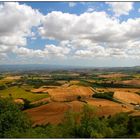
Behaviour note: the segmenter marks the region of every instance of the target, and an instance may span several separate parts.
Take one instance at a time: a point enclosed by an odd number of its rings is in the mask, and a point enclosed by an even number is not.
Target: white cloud
[[[83,56],[102,57],[129,57],[130,53],[128,53],[128,50],[133,50],[136,46],[136,41],[140,39],[140,31],[138,27],[140,26],[140,18],[134,19],[130,19],[126,21],[121,22],[117,19],[111,17],[104,12],[97,12],[95,11],[91,13],[84,13],[80,15],[71,14],[54,11],[46,15],[43,22],[43,26],[39,28],[40,35],[44,38],[47,38],[60,41],[60,45],[62,48],[62,41],[65,46],[66,47],[70,48],[73,55]],[[133,55],[131,54],[130,58]]]
[[[75,2],[69,2],[69,7],[73,7],[77,5],[76,4]]]
[[[89,12],[86,12],[79,15],[54,11],[46,15],[42,15],[39,11],[32,8],[26,5],[22,5],[18,3],[11,2],[7,2],[0,5],[0,23],[0,58],[5,57],[10,52],[14,53],[21,57],[26,58],[62,58],[66,57],[68,58],[77,57],[81,58],[82,57],[91,59],[95,57],[103,57],[132,58],[140,58],[140,27],[140,18],[130,19],[120,22],[119,19],[109,16],[106,12],[102,11],[103,12],[91,11],[94,9],[89,9]],[[27,43],[27,38],[36,39],[36,34],[32,30],[33,27],[38,28],[39,35],[43,38],[53,40],[59,42],[56,44],[46,44],[43,49],[34,49],[36,48],[29,49]],[[118,12],[116,16],[127,14],[130,10],[126,12]]]
[[[20,46],[22,46],[22,47],[27,45],[27,37],[31,37],[33,36],[32,27],[36,27],[36,26],[40,25],[42,18],[43,20],[43,15],[38,11],[31,8],[31,7],[24,4],[25,5],[22,5],[16,2],[6,2],[0,4],[0,43],[0,48],[1,52],[9,53],[8,52],[9,50],[14,51],[15,47],[16,49]]]
[[[106,2],[108,5],[109,3],[109,5],[114,13],[115,13],[115,16],[128,15],[129,13],[133,8],[133,2]]]
[[[48,54],[49,55],[57,56],[64,57],[64,56],[69,54],[70,50],[70,49],[64,46],[63,47],[61,46],[56,46],[52,44],[51,45],[47,45],[45,46],[45,50]]]

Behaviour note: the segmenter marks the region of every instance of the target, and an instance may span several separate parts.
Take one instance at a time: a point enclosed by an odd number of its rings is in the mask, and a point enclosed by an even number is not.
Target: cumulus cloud
[[[43,18],[42,14],[37,10],[32,9],[31,7],[24,4],[25,5],[20,5],[19,3],[15,2],[6,2],[0,4],[0,42],[0,51],[3,53],[9,51],[9,50],[14,51],[15,48],[18,48],[18,46],[26,46],[27,44],[27,37],[31,37],[33,35],[32,31],[32,27],[38,26]]]
[[[43,23],[43,26],[39,28],[40,35],[44,38],[48,38],[53,40],[57,40],[61,42],[65,42],[65,46],[69,46],[69,47],[73,53],[73,55],[83,56],[102,57],[129,57],[130,53],[127,52],[129,52],[135,48],[137,43],[136,43],[140,38],[140,31],[138,27],[140,24],[140,18],[134,19],[129,19],[126,21],[121,22],[117,19],[110,16],[104,12],[99,12],[93,11],[95,12],[87,13],[87,12],[80,15],[65,13],[60,12],[56,11],[53,11],[45,16]]]
[[[128,15],[129,13],[133,8],[133,2],[105,2],[108,4],[110,4],[108,5],[112,8],[111,9],[115,14],[115,16]]]
[[[11,52],[21,57],[30,58],[63,58],[65,57],[70,58],[74,57],[85,58],[104,57],[115,57],[119,58],[123,57],[126,58],[130,57],[136,58],[140,58],[140,27],[140,18],[130,18],[124,21],[120,21],[116,18],[114,18],[109,15],[104,11],[100,11],[100,12],[89,10],[89,12],[86,12],[79,15],[67,13],[65,13],[58,11],[54,11],[45,15],[41,14],[38,10],[33,9],[29,6],[13,2],[7,2],[0,4],[0,19],[4,20],[0,20],[0,58],[5,57],[8,52]],[[46,44],[43,49],[28,48],[27,38],[34,39],[38,38],[32,30],[33,27],[38,29],[39,35],[44,39],[48,39],[59,42],[54,44]],[[120,12],[120,10],[118,13],[114,11],[117,16],[128,13],[131,10],[124,10],[125,8]],[[130,8],[125,5],[124,7]],[[110,2],[107,3],[111,5]],[[112,3],[116,2],[111,2]]]

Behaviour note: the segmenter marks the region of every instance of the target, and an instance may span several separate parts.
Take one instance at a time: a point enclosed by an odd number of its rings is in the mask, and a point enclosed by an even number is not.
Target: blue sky
[[[52,2],[5,2],[0,3],[0,23],[0,64],[49,64],[83,66],[129,66],[140,65],[140,2]]]

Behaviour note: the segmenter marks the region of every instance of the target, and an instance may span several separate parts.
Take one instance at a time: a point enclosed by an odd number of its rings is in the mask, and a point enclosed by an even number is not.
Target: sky
[[[82,66],[102,67],[107,66],[112,67],[133,66],[140,65],[140,2],[53,2],[49,1],[47,2],[0,2],[0,64],[44,64],[59,65]]]

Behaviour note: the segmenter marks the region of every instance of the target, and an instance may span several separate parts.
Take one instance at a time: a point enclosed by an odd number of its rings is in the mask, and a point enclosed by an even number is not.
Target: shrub
[[[18,133],[21,133],[25,131],[26,131],[27,127],[28,129],[30,125],[30,123],[26,117],[23,112],[21,112],[17,104],[14,103],[11,99],[7,98],[3,99],[0,99],[0,136],[1,138],[16,137],[14,136]]]
[[[0,90],[2,90],[6,89],[6,86],[4,85],[0,85]]]
[[[96,93],[91,96],[95,98],[100,98],[107,99],[113,101],[114,101],[113,96],[114,92],[105,92],[101,93]]]

